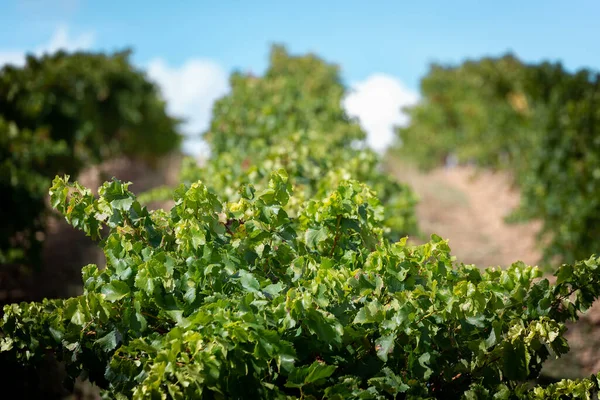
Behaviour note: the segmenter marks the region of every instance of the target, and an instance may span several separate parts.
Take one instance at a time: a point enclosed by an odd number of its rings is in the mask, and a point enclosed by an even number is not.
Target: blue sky
[[[600,0],[558,1],[380,1],[373,2],[344,0],[288,2],[280,1],[180,1],[0,0],[0,61],[17,63],[21,53],[28,51],[50,51],[60,47],[110,51],[131,46],[135,51],[133,60],[160,84],[175,113],[186,116],[191,120],[186,130],[193,132],[204,129],[213,99],[226,92],[226,77],[233,68],[260,73],[266,66],[269,44],[275,42],[285,44],[294,53],[313,51],[342,66],[344,80],[362,95],[349,100],[349,112],[359,117],[367,129],[375,147],[390,141],[390,124],[403,122],[397,107],[415,101],[419,82],[431,61],[458,62],[465,58],[501,54],[510,50],[525,61],[560,60],[570,69],[585,67],[600,69],[600,50],[597,39],[600,35]]]

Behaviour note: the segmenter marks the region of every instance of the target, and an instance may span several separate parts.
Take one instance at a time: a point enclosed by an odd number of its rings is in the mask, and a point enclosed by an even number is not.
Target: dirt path
[[[477,175],[472,167],[457,167],[449,169],[437,169],[426,174],[410,165],[394,161],[388,163],[388,170],[401,181],[409,183],[420,198],[417,210],[417,217],[423,240],[427,239],[431,233],[435,233],[449,240],[449,245],[459,261],[484,267],[491,266],[507,266],[516,261],[521,261],[531,265],[537,265],[541,254],[535,243],[535,236],[540,227],[540,223],[505,224],[504,219],[519,203],[519,193],[511,187],[509,177],[502,173],[482,172]]]

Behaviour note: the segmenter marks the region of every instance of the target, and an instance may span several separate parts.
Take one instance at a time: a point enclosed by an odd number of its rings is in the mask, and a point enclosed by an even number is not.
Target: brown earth
[[[401,181],[409,184],[420,198],[416,212],[422,239],[427,239],[431,233],[435,233],[449,240],[449,244],[457,258],[464,263],[485,267],[490,266],[508,266],[515,261],[522,261],[533,266],[540,260],[541,254],[535,243],[535,236],[541,226],[539,222],[509,225],[504,222],[504,218],[519,204],[519,192],[510,186],[510,177],[500,172],[476,171],[470,167],[440,168],[424,174],[409,164],[391,161],[388,165],[389,171]]]
[[[73,228],[62,218],[50,216],[48,220],[48,224],[43,247],[43,265],[41,271],[29,271],[19,266],[4,266],[0,274],[0,303],[10,303],[24,301],[37,301],[43,298],[63,298],[78,295],[82,292],[81,267],[91,263],[103,266],[105,261],[101,249],[83,233]],[[159,161],[154,167],[146,163],[125,158],[118,158],[84,170],[77,179],[81,184],[95,192],[104,181],[110,180],[113,176],[123,181],[134,182],[129,188],[136,194],[161,185],[174,185],[177,181],[177,176],[182,155],[174,154]]]
[[[535,237],[542,224],[538,221],[509,225],[503,220],[519,204],[519,191],[511,185],[511,176],[502,172],[481,171],[465,166],[438,169],[425,173],[405,162],[390,159],[387,163],[387,170],[401,181],[410,184],[420,199],[416,210],[420,233],[412,242],[424,242],[433,232],[449,240],[449,244],[458,261],[483,267],[492,266],[509,266],[516,261],[522,261],[529,265],[538,265],[542,253],[536,243]],[[544,371],[545,375],[551,378],[573,378],[587,376],[600,370],[600,302],[597,303],[574,324],[570,324],[566,335],[572,351],[560,359],[548,361]]]

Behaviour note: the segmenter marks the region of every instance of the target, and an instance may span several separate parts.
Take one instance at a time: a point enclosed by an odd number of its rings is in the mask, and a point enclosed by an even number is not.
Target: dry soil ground
[[[519,197],[518,191],[510,186],[510,177],[503,173],[483,171],[477,173],[472,167],[439,168],[425,174],[409,164],[391,160],[388,164],[389,171],[401,181],[408,183],[418,195],[417,217],[422,237],[426,239],[431,233],[435,233],[449,240],[449,245],[459,261],[484,267],[491,266],[507,266],[516,261],[521,261],[534,266],[540,258],[540,252],[535,243],[535,236],[540,226],[539,222],[509,225],[504,222],[504,218],[518,205]]]

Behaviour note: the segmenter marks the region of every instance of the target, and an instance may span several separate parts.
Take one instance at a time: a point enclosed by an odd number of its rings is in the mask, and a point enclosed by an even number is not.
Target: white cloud
[[[69,35],[69,31],[66,25],[60,25],[46,43],[37,47],[34,51],[11,49],[4,50],[0,49],[0,67],[7,64],[11,64],[17,66],[21,66],[25,64],[26,53],[31,53],[40,56],[46,53],[51,53],[60,50],[72,51],[89,49],[94,44],[94,35],[88,32],[74,37]]]
[[[351,85],[352,91],[343,101],[344,108],[350,116],[358,118],[361,125],[367,133],[367,142],[375,150],[382,151],[394,141],[394,126],[402,126],[408,124],[408,117],[400,110],[404,107],[415,104],[418,100],[418,94],[409,89],[398,79],[385,74],[372,74],[364,80]]]
[[[208,158],[210,154],[210,150],[207,143],[201,138],[195,137],[184,137],[182,147],[182,151],[187,154],[195,157],[198,159],[204,159]]]
[[[61,25],[63,26],[59,26],[47,44],[38,48],[35,52],[36,54],[51,53],[61,50],[73,51],[89,49],[93,44],[95,39],[94,34],[90,32],[84,33],[76,37],[70,37],[67,26]]]
[[[198,134],[208,128],[214,101],[229,91],[228,74],[216,63],[209,60],[199,59],[190,59],[180,67],[172,67],[168,65],[161,59],[155,59],[146,66],[149,77],[158,83],[166,100],[169,111],[172,115],[185,119],[184,132],[190,134]],[[60,50],[72,51],[89,49],[93,46],[95,38],[93,34],[88,32],[75,36],[71,35],[67,26],[61,24],[55,31],[45,44],[39,46],[34,49],[0,49],[0,67],[7,64],[22,66],[25,62],[26,53],[32,53],[38,56]],[[205,143],[197,138],[189,137],[184,141],[184,150],[192,154],[198,154],[208,151]],[[67,4],[76,4],[77,0],[60,0]],[[32,3],[39,0],[30,0]]]
[[[209,125],[214,101],[227,93],[229,89],[228,75],[222,67],[213,61],[202,59],[191,59],[178,68],[167,65],[163,59],[155,59],[149,63],[147,71],[150,78],[157,82],[161,89],[171,114],[185,119],[184,131],[188,134],[198,134],[206,130]],[[183,149],[190,153],[196,154],[205,148],[199,140],[188,139]]]

